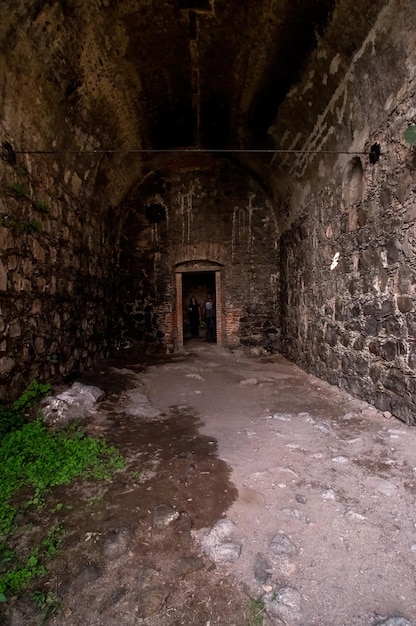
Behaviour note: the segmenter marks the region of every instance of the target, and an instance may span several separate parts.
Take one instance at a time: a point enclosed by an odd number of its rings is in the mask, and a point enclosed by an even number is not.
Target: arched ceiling
[[[0,68],[3,86],[0,102],[0,114],[17,148],[70,148],[166,150],[179,147],[209,149],[252,149],[276,147],[279,138],[268,133],[271,126],[280,132],[294,133],[312,123],[319,110],[314,103],[327,101],[334,87],[330,79],[324,87],[321,80],[313,95],[313,105],[306,105],[301,95],[287,107],[287,97],[315,62],[317,71],[322,72],[319,61],[311,61],[318,42],[327,42],[327,66],[332,55],[338,58],[337,64],[342,67],[361,43],[384,2],[341,0],[115,0],[2,0],[0,10]],[[131,186],[138,163],[154,158],[154,153],[124,158],[126,187]],[[262,170],[262,156],[243,160],[256,171]]]

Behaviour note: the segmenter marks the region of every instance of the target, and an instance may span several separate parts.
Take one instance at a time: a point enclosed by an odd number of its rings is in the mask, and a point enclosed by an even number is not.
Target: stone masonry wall
[[[378,163],[371,165],[367,156],[341,157],[333,165],[332,176],[328,163],[321,168],[321,189],[317,190],[318,177],[303,179],[303,188],[310,191],[303,196],[303,203],[293,208],[293,215],[298,215],[281,239],[282,321],[285,353],[303,367],[411,424],[416,422],[416,225],[416,147],[405,141],[404,130],[416,121],[416,85],[414,73],[415,50],[413,39],[408,38],[407,26],[410,14],[390,11],[390,2],[379,27],[349,75],[350,90],[344,101],[344,111],[350,111],[349,123],[353,132],[358,120],[365,118],[361,97],[364,89],[369,108],[366,120],[367,141],[362,146],[368,150],[376,141],[381,147],[382,154]],[[346,121],[339,118],[339,131],[342,139]],[[356,137],[366,128],[356,126]],[[390,94],[390,85],[394,85],[395,93]],[[311,170],[312,160],[305,171]]]
[[[175,159],[175,172],[167,170],[163,178],[157,176],[132,194],[124,210],[128,214],[122,233],[123,251],[120,264],[125,290],[122,295],[125,305],[124,322],[128,336],[153,344],[155,340],[162,346],[175,344],[175,303],[174,274],[176,265],[190,262],[198,272],[198,263],[206,261],[216,263],[221,270],[222,297],[223,340],[226,345],[245,344],[275,349],[279,346],[280,332],[278,303],[279,291],[277,236],[271,206],[266,192],[244,172],[227,162],[200,168],[187,162],[182,168]],[[152,216],[152,211],[161,214]]]
[[[105,356],[113,344],[115,299],[114,263],[115,255],[112,239],[99,214],[94,214],[64,182],[59,183],[45,176],[43,161],[21,160],[13,164],[0,160],[0,400],[14,399],[33,378],[43,381],[60,379],[73,370],[81,370],[91,365],[94,359]]]

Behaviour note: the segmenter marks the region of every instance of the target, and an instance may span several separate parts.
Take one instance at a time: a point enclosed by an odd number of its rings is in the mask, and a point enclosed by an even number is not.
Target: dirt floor
[[[31,525],[60,523],[65,531],[64,543],[41,585],[61,599],[60,613],[46,621],[52,626],[111,626],[145,624],[152,626],[257,626],[407,626],[416,623],[415,565],[416,557],[416,456],[416,430],[298,369],[282,357],[233,352],[196,340],[185,344],[185,351],[150,363],[128,354],[80,380],[103,388],[107,393],[88,422],[88,430],[120,448],[129,464],[111,482],[79,484],[53,491],[47,511],[32,514]],[[40,624],[39,614],[28,597],[17,599],[3,620],[11,626]],[[28,526],[22,526],[21,541],[28,534]]]

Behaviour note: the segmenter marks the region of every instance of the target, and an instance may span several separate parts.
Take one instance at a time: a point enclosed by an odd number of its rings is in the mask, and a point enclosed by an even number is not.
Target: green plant
[[[249,619],[248,626],[262,626],[263,622],[263,615],[265,610],[265,606],[262,600],[258,599],[252,599],[250,606],[250,615]]]
[[[28,169],[23,165],[19,165],[15,168],[16,174],[20,177],[27,176],[29,173]]]
[[[0,436],[4,435],[8,432],[21,427],[24,423],[28,414],[31,409],[38,401],[43,396],[50,392],[51,388],[49,383],[43,384],[33,380],[21,396],[7,408],[0,409]]]
[[[35,590],[29,595],[30,599],[34,602],[37,607],[39,611],[39,619],[40,617],[39,625],[43,624],[48,618],[57,613],[60,608],[61,603],[58,599],[53,593],[49,592],[45,593],[45,592],[39,590]]]
[[[66,484],[79,477],[102,479],[109,479],[114,471],[125,466],[125,461],[119,452],[113,447],[109,447],[104,440],[85,436],[80,429],[49,431],[40,420],[23,425],[20,429],[7,433],[3,438],[0,448],[0,534],[6,534],[11,531],[16,511],[10,503],[12,496],[25,486],[33,488],[33,496],[26,502],[26,506],[33,505],[37,507],[43,506],[46,492],[50,487]]]
[[[8,596],[16,595],[22,591],[32,579],[44,573],[45,569],[44,563],[46,559],[54,556],[62,544],[64,532],[62,527],[57,525],[50,528],[47,532],[46,536],[39,545],[32,548],[28,557],[19,559],[15,552],[9,549],[4,543],[0,544],[0,593],[6,601]]]
[[[39,563],[39,548],[34,548],[24,562],[18,562],[5,572],[0,575],[0,592],[6,600],[7,597],[16,595],[34,578],[45,573],[45,567]]]
[[[50,385],[41,385],[34,380],[23,395],[7,409],[2,411],[4,429],[0,441],[0,536],[8,536],[14,528],[14,520],[17,512],[14,497],[23,487],[33,494],[20,506],[27,507],[34,506],[39,507],[43,506],[49,489],[54,486],[67,484],[78,478],[106,479],[111,477],[116,470],[125,467],[125,462],[121,454],[102,439],[96,439],[86,436],[78,425],[72,424],[66,428],[53,431],[47,428],[40,418],[33,421],[26,421],[33,406],[42,395],[50,390]],[[0,543],[0,602],[5,602],[8,597],[18,594],[29,584],[32,579],[44,573],[46,559],[54,556],[62,544],[64,531],[60,525],[55,525],[49,529],[43,539],[24,556],[18,556],[3,543]],[[44,604],[43,609],[51,611],[54,605],[53,601],[39,595],[38,600]],[[64,505],[58,502],[53,511],[60,511]]]
[[[25,187],[22,183],[18,182],[11,184],[11,188],[16,198],[22,198],[27,196],[27,191]]]
[[[33,205],[36,210],[43,214],[48,214],[49,212],[49,207],[47,203],[39,200],[37,200],[33,202]]]
[[[43,231],[43,227],[41,223],[35,220],[31,220],[27,225],[26,229],[27,228],[26,232],[36,232],[40,233]]]
[[[62,527],[57,525],[49,529],[46,538],[42,541],[41,545],[44,552],[49,556],[53,556],[58,551],[62,544],[64,535],[64,531]]]

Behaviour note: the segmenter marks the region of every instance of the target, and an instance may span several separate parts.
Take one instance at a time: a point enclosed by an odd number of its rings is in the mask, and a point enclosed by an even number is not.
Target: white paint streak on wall
[[[248,201],[247,211],[248,213],[248,232],[247,249],[249,253],[252,253],[253,249],[253,245],[254,241],[252,231],[252,216],[253,212],[256,208],[252,206],[253,199],[255,198],[255,194],[250,194]]]
[[[192,214],[193,203],[194,189],[192,185],[188,193],[178,192],[177,200],[179,207],[179,213],[182,217],[182,243],[184,246],[185,243],[189,244],[191,236]]]

